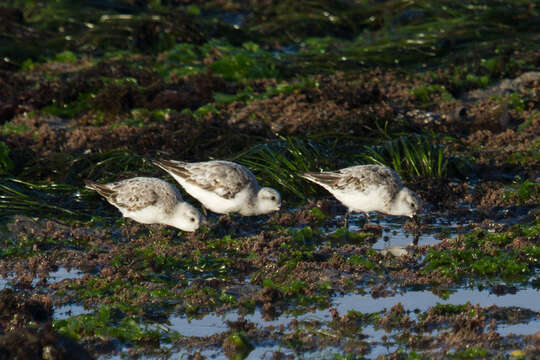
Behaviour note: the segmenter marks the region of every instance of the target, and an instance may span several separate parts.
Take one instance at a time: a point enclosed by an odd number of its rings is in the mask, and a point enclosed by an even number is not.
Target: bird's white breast
[[[349,192],[338,190],[330,190],[336,198],[352,211],[361,212],[366,212],[377,211],[385,213],[389,213],[389,204],[384,200],[389,198],[383,187],[371,186],[361,192]]]

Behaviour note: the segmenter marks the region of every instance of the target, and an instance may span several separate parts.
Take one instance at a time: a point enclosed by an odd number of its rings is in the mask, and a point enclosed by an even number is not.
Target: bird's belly
[[[122,214],[126,217],[130,218],[140,223],[146,224],[163,223],[166,217],[163,210],[155,206],[148,206],[148,207],[135,211],[121,210]]]
[[[351,210],[357,212],[369,212],[374,211],[385,212],[387,205],[380,195],[375,191],[369,191],[371,192],[353,193],[343,193],[335,194],[336,198]]]

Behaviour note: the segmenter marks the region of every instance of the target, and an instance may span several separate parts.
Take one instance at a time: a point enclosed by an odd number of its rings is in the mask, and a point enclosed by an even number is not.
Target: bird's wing
[[[389,167],[376,165],[364,165],[362,166],[355,166],[339,170],[343,174],[338,187],[344,189],[345,191],[360,192],[378,191],[380,197],[387,203],[393,200],[403,186],[401,179],[397,173]]]
[[[129,211],[138,211],[154,204],[158,201],[159,197],[151,183],[137,180],[138,179],[129,179],[121,181],[107,184],[98,184],[90,182],[87,182],[87,187],[95,190],[112,204],[124,208]]]
[[[175,161],[160,160],[154,163],[167,171],[182,178],[186,181],[203,189],[213,192],[226,199],[234,198],[239,192],[249,186],[256,186],[257,182],[253,174],[246,168],[238,164],[226,161],[214,161],[195,163],[190,163]]]
[[[401,178],[390,168],[376,165],[366,165],[364,166],[355,166],[342,169],[335,172],[308,173],[304,174],[305,178],[321,185],[331,187],[332,189],[339,190],[346,192],[361,192],[365,191],[370,187],[376,185],[385,187],[391,197],[395,196],[402,186]]]

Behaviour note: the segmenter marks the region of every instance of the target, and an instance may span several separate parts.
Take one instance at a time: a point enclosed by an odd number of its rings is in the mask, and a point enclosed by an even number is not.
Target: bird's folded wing
[[[388,192],[394,194],[402,187],[402,182],[398,175],[391,169],[377,166],[355,166],[332,172],[310,173],[304,174],[304,177],[319,184],[329,186],[336,190],[340,190],[344,192],[363,192],[372,186],[381,186],[386,187]]]
[[[255,178],[248,170],[237,164],[224,161],[216,161],[197,163],[189,163],[170,161],[160,161],[158,165],[175,175],[179,176],[186,181],[203,189],[213,192],[221,197],[228,199],[234,198],[238,193],[248,186],[256,182]]]
[[[369,165],[367,166],[356,166],[340,170],[341,177],[337,185],[337,187],[346,191],[361,191],[359,192],[369,191],[369,188],[377,189],[383,189],[386,194],[392,199],[402,187],[402,181],[396,172],[387,167]]]
[[[127,181],[109,184],[109,191],[112,191],[112,195],[107,199],[112,203],[131,211],[138,211],[157,203],[159,197],[155,190],[152,188],[151,184],[127,180]]]

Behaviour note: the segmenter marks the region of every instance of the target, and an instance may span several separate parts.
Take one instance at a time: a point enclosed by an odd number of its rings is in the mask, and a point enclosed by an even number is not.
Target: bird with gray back
[[[162,224],[172,226],[181,230],[191,232],[196,231],[199,227],[202,221],[201,213],[190,204],[184,201],[178,189],[171,184],[158,178],[142,177],[133,178],[106,184],[100,184],[90,181],[85,181],[87,188],[97,191],[102,196],[111,204],[118,208],[124,217],[130,218],[140,223],[147,224]]]
[[[309,172],[301,175],[306,179],[319,185],[327,190],[348,209],[345,223],[347,229],[350,212],[363,212],[367,217],[369,212],[374,211],[391,215],[413,217],[420,209],[420,201],[414,192],[403,186],[401,179],[397,173],[389,167],[377,165],[358,165],[331,172]]]
[[[204,207],[218,214],[238,213],[244,216],[262,215],[279,210],[281,205],[281,196],[274,188],[260,187],[252,172],[242,165],[227,161],[217,160],[213,161],[190,163],[171,160],[158,160],[153,163],[167,172],[192,196],[201,202]]]

